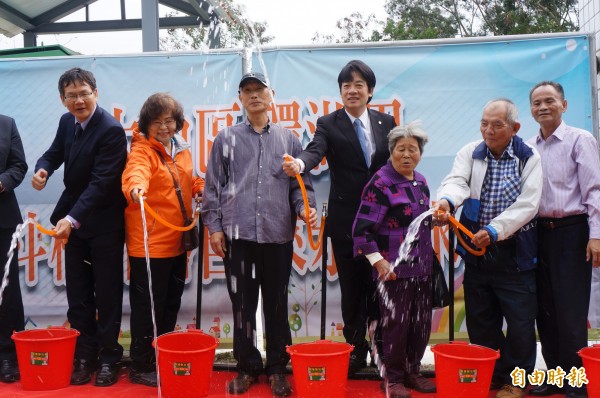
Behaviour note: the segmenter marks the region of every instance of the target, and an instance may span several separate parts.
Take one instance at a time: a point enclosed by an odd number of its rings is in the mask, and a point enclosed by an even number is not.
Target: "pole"
[[[203,271],[203,257],[205,240],[204,239],[204,225],[202,221],[202,217],[199,215],[197,226],[199,229],[199,241],[200,243],[197,252],[197,268],[198,272],[197,277],[197,286],[196,309],[196,329],[201,329],[201,309],[202,305]]]
[[[449,342],[454,341],[454,275],[454,263],[455,251],[454,234],[454,230],[448,223],[448,227],[449,231],[448,233],[449,247],[448,251],[449,261],[449,268],[448,272],[449,278],[448,282],[449,292],[451,298],[449,306]]]
[[[320,339],[323,340],[325,339],[326,306],[327,276],[328,248],[328,233],[326,225],[327,209],[327,203],[324,201],[322,211],[322,216],[321,220],[324,231],[321,242],[322,254],[322,261],[321,284],[321,314],[320,335]]]

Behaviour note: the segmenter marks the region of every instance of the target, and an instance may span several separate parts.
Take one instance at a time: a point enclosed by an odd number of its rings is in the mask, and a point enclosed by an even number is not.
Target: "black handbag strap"
[[[172,178],[175,189],[181,209],[184,221],[184,225],[188,222],[188,218],[186,209],[185,208],[180,186],[175,178],[175,177],[163,156],[162,153],[161,153],[157,151],[161,159],[161,160],[166,167],[170,174]],[[174,160],[173,158],[173,164],[174,162],[176,168],[175,158]]]

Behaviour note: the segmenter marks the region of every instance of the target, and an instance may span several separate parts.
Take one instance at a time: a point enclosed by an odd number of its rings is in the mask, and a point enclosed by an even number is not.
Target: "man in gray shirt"
[[[300,188],[296,180],[287,176],[280,166],[285,153],[296,157],[302,150],[301,143],[291,131],[272,123],[269,119],[268,114],[272,99],[272,91],[261,73],[248,73],[243,76],[239,85],[239,96],[248,118],[243,122],[220,131],[213,144],[207,167],[202,214],[203,220],[210,233],[210,245],[215,254],[223,258],[229,294],[234,316],[234,355],[237,361],[238,375],[228,385],[229,394],[244,394],[263,371],[261,354],[255,345],[256,315],[259,287],[262,291],[264,306],[266,345],[266,363],[264,371],[268,377],[274,396],[287,396],[291,394],[291,387],[285,376],[289,356],[286,352],[286,345],[291,345],[291,334],[288,322],[287,289],[292,265],[294,231],[296,214],[313,225],[317,224],[314,196],[307,173],[305,177],[311,205],[307,221]]]

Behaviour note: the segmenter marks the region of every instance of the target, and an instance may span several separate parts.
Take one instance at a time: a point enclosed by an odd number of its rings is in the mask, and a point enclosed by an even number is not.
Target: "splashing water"
[[[390,273],[403,262],[407,262],[413,258],[410,253],[418,239],[419,229],[424,219],[433,214],[434,210],[430,209],[421,214],[411,222],[404,240],[401,245],[398,252],[398,256],[390,269]],[[386,317],[382,317],[381,322],[384,327],[387,322],[388,317],[396,318],[396,308],[393,306],[384,283],[381,279],[378,279],[376,288],[379,294],[380,302],[384,304],[389,313]],[[369,327],[369,331],[372,353],[374,353],[374,361],[382,378],[386,378],[386,369],[376,344],[374,336],[374,332],[377,326],[377,321],[372,321]],[[395,283],[399,283],[403,280],[396,280]]]
[[[140,203],[141,213],[144,235],[144,243],[146,266],[148,278],[148,285],[151,308],[151,315],[153,326],[153,339],[156,343],[154,348],[155,352],[157,381],[158,393],[158,398],[161,398],[161,386],[159,364],[159,355],[157,335],[157,326],[155,314],[154,298],[153,295],[152,282],[148,242],[147,224],[144,206],[144,199],[140,194]]]
[[[434,210],[430,209],[420,215],[412,221],[408,228],[406,236],[400,247],[398,256],[394,263],[393,268],[397,267],[402,261],[407,262],[411,259],[410,252],[412,249],[414,244],[417,240],[420,226],[423,220],[427,217],[433,214]]]
[[[9,278],[10,264],[14,255],[14,252],[17,247],[18,243],[18,239],[24,236],[24,232],[27,225],[36,223],[33,219],[29,218],[22,224],[17,225],[15,232],[13,233],[11,243],[7,253],[7,261],[4,268],[4,272],[2,280],[2,284],[0,286],[0,305],[2,305],[3,297],[3,293],[7,286],[9,282]],[[14,283],[18,283],[18,279],[17,281],[13,281]]]

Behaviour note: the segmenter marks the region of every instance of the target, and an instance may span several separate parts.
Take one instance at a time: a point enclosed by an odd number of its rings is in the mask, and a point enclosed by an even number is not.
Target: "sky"
[[[266,21],[268,25],[267,34],[276,38],[269,44],[279,46],[311,44],[311,39],[317,31],[323,35],[337,33],[336,21],[359,10],[364,16],[375,14],[378,19],[384,19],[386,15],[384,7],[385,0],[256,0],[234,0],[239,4],[245,5],[248,18],[253,21]],[[142,53],[142,41],[141,30],[124,32],[53,35],[38,36],[38,45],[59,44],[85,55]],[[90,20],[116,19],[120,18],[120,0],[98,0],[90,6]],[[10,39],[0,35],[0,49],[19,48],[23,46],[22,34]],[[126,0],[126,14],[128,18],[141,18],[140,4],[142,0]],[[81,21],[86,18],[83,9],[61,20],[65,21]],[[162,16],[169,10],[161,5],[158,13]]]

